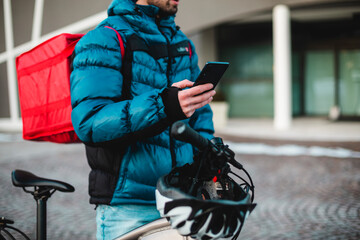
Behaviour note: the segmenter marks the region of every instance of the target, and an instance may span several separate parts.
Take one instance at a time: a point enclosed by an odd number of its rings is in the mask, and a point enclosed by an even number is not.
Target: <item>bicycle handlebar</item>
[[[174,123],[171,129],[171,135],[176,139],[184,142],[189,143],[199,149],[199,151],[203,151],[207,149],[208,147],[219,156],[221,155],[225,157],[227,162],[240,169],[243,169],[243,166],[234,159],[234,152],[233,152],[228,148],[220,148],[210,141],[201,135],[190,127],[184,123],[180,121]],[[222,144],[222,139],[221,142]]]
[[[252,191],[251,202],[253,202],[254,198],[254,185],[252,181],[251,177],[247,171],[243,167],[240,163],[235,160],[235,154],[232,150],[228,148],[228,146],[223,144],[222,138],[215,138],[211,140],[211,141],[202,136],[197,132],[186,124],[184,122],[178,121],[173,124],[171,128],[171,136],[180,141],[188,143],[199,149],[199,151],[206,151],[208,150],[215,154],[215,159],[222,159],[229,163],[240,170],[244,171],[250,180],[250,184],[248,183],[242,178],[237,175],[240,179],[242,179],[250,189]]]
[[[201,151],[205,150],[211,143],[210,141],[202,136],[190,127],[184,123],[180,121],[174,123],[171,129],[171,135],[176,139],[185,142],[189,143],[197,148]]]

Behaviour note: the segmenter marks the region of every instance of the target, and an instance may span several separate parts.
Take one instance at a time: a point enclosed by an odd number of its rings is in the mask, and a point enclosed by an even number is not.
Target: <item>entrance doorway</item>
[[[340,109],[340,119],[360,119],[360,26],[357,17],[349,20],[335,20],[312,22],[292,22],[292,100],[293,116],[316,116],[327,117],[331,109]],[[220,88],[230,105],[229,117],[273,117],[273,83],[272,26],[270,22],[233,25],[220,26],[217,30],[219,55],[219,61],[227,61],[231,63],[229,68],[220,84]]]

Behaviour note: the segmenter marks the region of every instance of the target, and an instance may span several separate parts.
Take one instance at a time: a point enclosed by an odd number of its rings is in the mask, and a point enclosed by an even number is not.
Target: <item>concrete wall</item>
[[[0,53],[5,51],[5,38],[4,21],[4,11],[2,2],[1,1],[0,8],[0,17],[1,15],[0,20]]]
[[[215,38],[216,32],[214,28],[210,28],[210,29],[205,30],[189,36],[190,38],[193,42],[196,48],[196,52],[199,58],[198,64],[201,69],[204,66],[207,61],[217,61],[217,51],[216,36]]]
[[[260,12],[267,11],[271,12],[272,8],[278,4],[286,4],[292,7],[296,7],[316,4],[335,3],[342,3],[348,0],[252,0],[228,0],[224,1],[214,0],[181,0],[178,14],[176,19],[177,23],[185,33],[192,34],[217,24],[237,19],[245,18]],[[42,30],[43,35],[99,12],[106,10],[112,0],[44,0],[44,12]],[[18,0],[11,1],[13,18],[14,32],[14,41],[16,46],[29,41],[31,37],[32,22],[35,0]],[[0,53],[5,50],[4,31],[3,4],[0,4]]]
[[[44,11],[42,29],[42,35],[53,31],[57,29],[73,23],[87,17],[105,10],[106,10],[111,1],[112,0],[44,0]],[[31,39],[32,26],[35,0],[16,0],[11,2],[12,8],[14,39],[15,46],[25,43]],[[0,53],[5,50],[4,25],[3,5],[1,0],[0,11]]]
[[[44,0],[44,11],[42,25],[42,35],[44,35],[51,32],[97,13],[101,12],[107,9],[112,0]],[[12,9],[13,34],[14,42],[14,48],[31,40],[31,39],[35,0],[17,0],[15,1],[11,1]],[[0,63],[0,118],[9,118],[10,114],[6,62]],[[5,52],[5,40],[3,0],[2,0],[0,6],[0,53]]]
[[[197,31],[208,28],[215,25],[234,20],[243,19],[260,13],[271,12],[274,6],[281,4],[288,5],[290,8],[295,7],[323,4],[339,3],[350,2],[346,0],[227,0],[223,1],[215,0],[182,0],[180,3],[180,9],[177,18],[177,24],[181,27],[184,32],[189,33],[197,32]],[[354,3],[359,1],[352,0]]]
[[[45,34],[54,31],[59,28],[73,23],[82,19],[103,11],[106,10],[112,1],[113,0],[45,0],[44,10],[43,29],[43,34]]]
[[[17,0],[11,2],[12,6],[13,25],[14,37],[14,45],[15,47],[19,45],[27,42],[30,41],[31,37],[32,29],[33,15],[35,2],[34,0]]]

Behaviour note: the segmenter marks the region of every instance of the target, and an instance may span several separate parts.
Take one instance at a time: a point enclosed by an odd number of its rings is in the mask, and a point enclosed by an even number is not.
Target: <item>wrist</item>
[[[186,115],[182,111],[178,97],[178,92],[182,90],[176,87],[169,87],[164,89],[162,93],[160,95],[162,98],[165,108],[165,112],[170,120],[170,121],[174,122],[178,120],[187,119]]]

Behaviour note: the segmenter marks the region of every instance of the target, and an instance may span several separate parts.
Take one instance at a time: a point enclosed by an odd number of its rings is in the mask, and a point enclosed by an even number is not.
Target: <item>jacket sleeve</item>
[[[189,123],[191,127],[200,133],[200,134],[208,139],[212,139],[213,137],[214,131],[213,120],[212,122],[213,113],[211,109],[209,104],[201,108],[196,110],[194,114],[191,117]],[[191,65],[191,73],[192,81],[195,81],[198,76],[200,72],[200,70],[198,66],[198,57],[195,50],[194,44],[190,41],[192,50]]]
[[[166,116],[164,109],[164,105],[160,94],[160,90],[155,89],[135,97],[131,100],[126,100],[120,101],[121,97],[123,78],[121,71],[122,62],[119,43],[116,33],[112,30],[105,28],[97,28],[87,34],[80,40],[75,49],[75,56],[73,62],[73,69],[70,80],[72,109],[72,120],[75,131],[82,141],[88,143],[98,143],[120,139],[130,134],[138,133],[144,131],[148,133],[153,130],[158,131],[159,123],[165,122]]]

